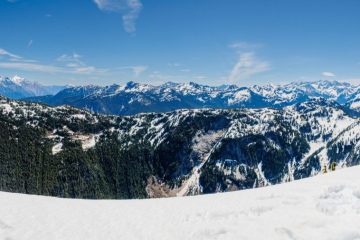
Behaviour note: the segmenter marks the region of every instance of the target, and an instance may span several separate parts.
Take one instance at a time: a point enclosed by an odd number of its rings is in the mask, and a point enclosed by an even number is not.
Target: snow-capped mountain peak
[[[24,80],[26,79],[17,75],[16,74],[13,78],[12,76],[12,80],[11,78],[12,82],[14,82],[16,84],[21,86],[26,80]]]
[[[0,75],[0,84],[4,85],[8,84],[6,85],[12,84],[16,85],[21,86],[25,84],[35,84],[28,81],[24,78],[17,75],[14,76],[10,78],[11,77],[1,77]]]
[[[67,87],[63,86],[45,86],[36,82],[29,81],[22,77],[16,75],[13,77],[0,77],[0,95],[16,99],[31,97],[38,96],[49,95],[53,95]]]
[[[262,86],[256,85],[249,87],[239,87],[235,85],[224,85],[217,87],[198,84],[194,82],[184,83],[176,83],[170,82],[157,86],[141,83],[137,83],[132,81],[123,85],[99,86],[81,86],[65,90],[54,96],[49,98],[33,98],[30,100],[42,102],[52,105],[70,104],[77,107],[84,107],[101,113],[127,115],[143,112],[161,112],[184,108],[234,108],[243,107],[248,108],[257,107],[266,107],[281,108],[306,101],[313,97],[321,97],[325,99],[331,100],[357,111],[360,93],[360,88],[347,83],[332,81],[302,82],[295,82],[283,85],[276,85],[270,84]]]

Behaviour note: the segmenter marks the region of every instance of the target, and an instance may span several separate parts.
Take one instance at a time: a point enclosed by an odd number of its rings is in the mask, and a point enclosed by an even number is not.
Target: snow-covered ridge
[[[65,90],[54,96],[47,98],[31,98],[30,101],[43,102],[52,105],[57,105],[69,104],[73,106],[88,109],[100,113],[122,115],[131,115],[143,112],[164,112],[178,109],[187,108],[193,109],[198,108],[236,108],[241,107],[252,108],[267,107],[280,108],[298,103],[304,102],[314,97],[320,97],[337,102],[342,105],[357,111],[360,93],[360,87],[352,85],[348,83],[323,80],[325,81],[307,82],[295,82],[283,85],[272,85],[244,87],[234,85],[212,86],[203,85],[192,82],[188,83],[175,83],[171,82],[156,86],[141,83],[129,82],[123,85],[97,86],[93,85],[76,87]]]
[[[84,134],[80,132],[74,132],[67,126],[77,122],[86,122],[91,124],[95,124],[99,121],[97,116],[92,115],[88,112],[70,107],[57,107],[53,108],[41,104],[33,103],[27,103],[19,101],[15,101],[4,98],[0,98],[0,115],[6,115],[16,122],[25,119],[27,120],[26,124],[35,128],[40,127],[50,118],[61,120],[66,122],[67,124],[53,130],[47,134],[47,138],[54,141],[54,145],[51,151],[54,155],[61,152],[63,144],[61,140],[65,139],[59,135],[58,132],[69,134],[74,141],[80,141],[84,150],[94,147],[101,133],[93,134]]]
[[[7,77],[0,77],[0,95],[1,95],[15,99],[18,99],[30,97],[48,95],[52,95],[57,93],[65,88],[65,86],[45,86],[39,83],[30,81],[17,75],[11,78]]]
[[[16,239],[21,240],[40,239],[85,239],[89,240],[106,239],[126,239],[130,240],[153,239],[173,240],[200,239],[311,239],[315,238],[321,240],[358,239],[360,235],[360,167],[353,167],[323,175],[270,187],[220,194],[181,198],[121,201],[104,201],[70,200],[0,192],[0,239]]]
[[[167,83],[156,86],[132,82],[129,82],[124,85],[112,85],[114,86],[118,86],[115,90],[116,93],[122,92],[155,92],[159,93],[168,92],[176,92],[185,95],[198,95],[207,94],[215,98],[218,94],[225,95],[231,94],[237,98],[244,95],[243,92],[250,92],[261,95],[269,101],[273,101],[275,99],[285,101],[290,101],[295,99],[301,95],[305,95],[306,94],[311,97],[319,96],[321,97],[325,97],[331,100],[336,100],[341,97],[350,96],[359,91],[360,87],[344,82],[321,80],[320,81],[308,82],[297,82],[281,85],[276,85],[272,84],[263,86],[255,85],[251,87],[241,87],[234,85],[212,86],[203,85],[192,82],[188,83]],[[113,92],[103,91],[105,89],[109,89],[109,86],[101,88],[104,89],[95,93],[104,97],[108,94],[113,94]]]
[[[168,161],[168,153],[175,157],[169,161],[178,161],[168,177],[177,182],[170,187],[165,180],[155,174],[150,176],[155,179],[146,186],[148,196],[169,196],[198,194],[210,192],[218,192],[265,186],[285,182],[318,174],[324,169],[329,169],[332,162],[337,162],[339,167],[345,167],[357,164],[360,160],[358,153],[360,151],[359,136],[355,133],[360,125],[359,119],[348,115],[337,102],[317,98],[282,109],[264,108],[249,109],[245,108],[233,109],[184,109],[162,113],[144,113],[131,116],[109,116],[97,114],[67,106],[51,107],[40,104],[17,101],[0,98],[0,116],[15,129],[22,124],[38,129],[44,129],[46,133],[45,138],[50,141],[53,157],[62,156],[69,140],[81,144],[81,149],[86,152],[94,150],[100,144],[112,144],[105,139],[117,139],[119,149],[126,151],[134,147],[145,146],[147,150],[160,155],[154,155],[154,161]],[[214,172],[223,176],[212,186],[205,186],[202,177],[210,171],[210,175]]]

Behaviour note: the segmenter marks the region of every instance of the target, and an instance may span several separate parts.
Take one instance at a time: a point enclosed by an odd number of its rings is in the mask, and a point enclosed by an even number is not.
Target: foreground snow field
[[[60,239],[107,239],[167,239],[273,239],[360,239],[360,167],[353,167],[332,173],[289,183],[264,188],[221,194],[179,198],[143,200],[117,201],[106,200],[99,201],[62,199],[6,193],[0,193],[0,239],[8,240],[35,239],[39,240]]]

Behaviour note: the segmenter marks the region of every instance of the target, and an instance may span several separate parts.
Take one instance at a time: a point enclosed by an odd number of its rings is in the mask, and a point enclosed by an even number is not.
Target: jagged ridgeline
[[[147,112],[166,112],[181,109],[218,108],[255,108],[270,107],[278,109],[298,103],[304,102],[313,97],[322,97],[329,100],[334,101],[346,107],[354,114],[360,115],[360,87],[343,82],[321,80],[314,82],[295,82],[284,85],[272,85],[245,87],[239,87],[235,85],[211,86],[202,85],[195,83],[173,83],[169,82],[158,86],[129,82],[124,85],[98,86],[91,85],[67,88],[52,96],[38,96],[24,99],[28,101],[45,103],[54,106],[68,105],[93,111],[99,113],[121,115],[130,115]]]
[[[338,167],[343,167],[358,164],[360,160],[360,125],[359,120],[346,114],[338,104],[318,98],[279,110],[265,108],[261,109],[195,110],[181,110],[165,113],[150,113],[131,116],[105,116],[69,107],[49,107],[44,105],[10,100],[0,97],[0,190],[5,191],[75,198],[115,198],[119,199],[175,196],[228,191],[264,186],[311,176],[321,172],[323,167],[329,167],[332,162],[336,162]]]

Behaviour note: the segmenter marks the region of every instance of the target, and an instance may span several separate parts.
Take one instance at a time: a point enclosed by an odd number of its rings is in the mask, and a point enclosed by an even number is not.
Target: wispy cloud
[[[133,72],[136,78],[137,77],[139,76],[144,72],[149,68],[146,66],[136,66],[132,67]]]
[[[48,65],[44,65],[35,63],[19,62],[0,62],[0,68],[12,69],[26,71],[38,72],[49,73],[57,73],[66,72],[65,69],[59,67]]]
[[[128,0],[128,5],[130,9],[130,11],[122,17],[125,30],[125,31],[130,32],[134,32],[136,31],[135,22],[137,19],[141,11],[142,7],[142,5],[140,1],[138,0]]]
[[[23,58],[17,55],[7,51],[4,49],[0,48],[0,56],[11,57],[9,58],[17,59],[21,59]]]
[[[262,44],[239,41],[240,42],[235,42],[227,46],[235,51],[238,56],[238,60],[232,69],[228,77],[228,81],[232,83],[237,81],[246,79],[256,74],[264,72],[270,70],[270,64],[266,61],[259,59],[256,54],[254,50],[263,47]]]
[[[137,77],[138,77],[148,69],[148,66],[140,65],[136,66],[129,66],[118,68],[121,70],[131,70],[136,78]]]
[[[171,67],[178,68],[176,67],[180,67],[183,65],[179,63],[168,63],[168,66]]]
[[[65,72],[63,71],[65,70],[60,67],[53,66],[49,65],[42,65],[44,64],[37,63],[37,61],[26,59],[18,55],[12,53],[4,49],[0,48],[0,56],[2,56],[6,59],[0,62],[0,68],[11,69],[26,71],[31,71],[49,73],[54,73]]]
[[[38,63],[20,62],[0,62],[0,68],[11,69],[23,71],[38,72],[55,74],[53,73],[81,74],[97,74],[104,73],[108,70],[104,69],[99,69],[92,66],[82,67],[70,68],[51,65],[42,64]]]
[[[78,67],[73,69],[74,73],[79,74],[96,74],[108,72],[107,71],[106,69],[99,69],[93,66],[86,66],[84,67]]]
[[[27,47],[30,48],[33,44],[33,40],[30,40],[28,43]]]
[[[263,47],[263,46],[264,45],[260,44],[244,42],[235,42],[231,44],[230,43],[229,47],[237,50],[252,50]]]
[[[43,64],[31,59],[26,59],[18,55],[12,53],[4,49],[0,48],[0,57],[4,57],[0,62],[0,68],[8,69],[12,69],[22,71],[38,72],[47,73],[56,73],[79,74],[98,74],[103,73],[107,71],[107,69],[100,69],[93,66],[87,66],[84,62],[80,60],[81,56],[75,53],[71,55],[64,54],[57,59],[58,62],[64,62],[67,64],[64,66],[47,64]]]
[[[148,75],[149,80],[150,78],[151,83],[156,84],[163,84],[164,82],[168,82],[170,81],[179,82],[184,81],[184,76],[179,75],[175,75],[163,73],[159,71],[153,71],[152,73]]]
[[[332,78],[337,76],[332,72],[322,72],[322,76],[327,77],[331,77]]]
[[[168,65],[169,67],[177,70],[183,73],[188,73],[192,71],[188,68],[187,67],[187,66],[181,63],[173,62],[175,63],[168,63]]]
[[[208,79],[206,76],[200,75],[196,75],[198,76],[193,76],[193,79],[200,81]]]
[[[85,66],[86,64],[82,61],[81,60],[82,56],[80,54],[74,53],[72,54],[64,54],[57,58],[57,61],[61,62],[65,62],[68,63],[68,66],[73,67],[81,66]]]
[[[65,63],[65,67],[69,69],[67,70],[72,73],[79,74],[96,74],[103,73],[109,71],[106,69],[100,69],[93,66],[89,66],[81,59],[83,58],[80,54],[76,53],[71,53],[73,54],[64,54],[59,57],[56,59],[58,62],[62,62]]]
[[[114,12],[119,13],[123,16],[122,17],[123,24],[125,31],[131,33],[136,31],[136,21],[139,16],[143,6],[140,0],[93,0],[101,11]]]
[[[256,74],[264,72],[270,70],[270,65],[268,62],[258,59],[254,52],[248,52],[246,53],[241,53],[237,62],[233,68],[228,78],[229,81],[233,83],[237,81],[246,79]]]

